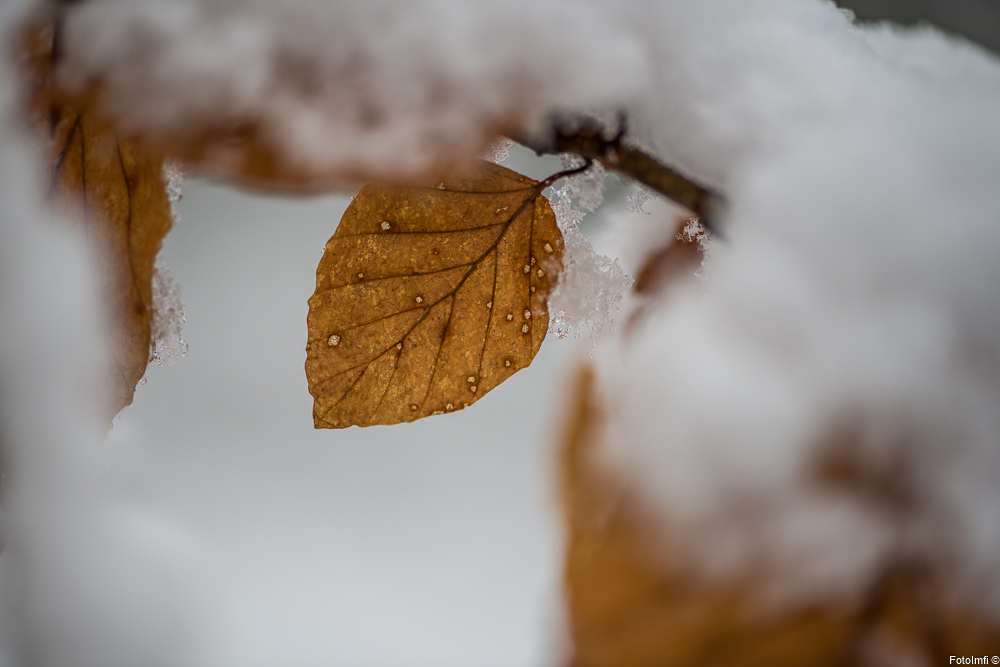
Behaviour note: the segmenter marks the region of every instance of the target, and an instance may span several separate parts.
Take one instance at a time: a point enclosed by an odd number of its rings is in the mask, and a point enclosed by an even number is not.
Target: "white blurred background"
[[[562,367],[574,345],[547,341],[535,363],[468,411],[407,425],[328,431],[314,430],[304,372],[306,301],[315,287],[315,266],[350,199],[336,196],[301,200],[258,197],[203,183],[188,182],[179,209],[182,221],[166,240],[162,256],[182,288],[188,320],[183,333],[191,349],[186,359],[167,369],[152,367],[134,402],[116,420],[106,445],[107,484],[121,487],[134,504],[173,529],[189,555],[179,581],[198,627],[192,665],[371,665],[549,665],[560,652],[559,543],[552,471],[552,445]]]

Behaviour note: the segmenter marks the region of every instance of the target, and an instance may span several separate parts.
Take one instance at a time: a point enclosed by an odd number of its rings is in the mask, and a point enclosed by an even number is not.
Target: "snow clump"
[[[590,242],[579,229],[579,224],[587,213],[593,213],[603,202],[605,169],[595,161],[584,171],[568,178],[562,187],[554,190],[551,197],[553,210],[563,237],[563,265],[560,278],[549,299],[549,332],[562,338],[572,332],[579,337],[584,329],[588,330],[591,338],[597,338],[606,328],[615,329],[614,315],[619,309],[619,304],[634,280],[621,269],[616,261],[597,253]],[[583,163],[564,156],[563,169],[582,167]]]

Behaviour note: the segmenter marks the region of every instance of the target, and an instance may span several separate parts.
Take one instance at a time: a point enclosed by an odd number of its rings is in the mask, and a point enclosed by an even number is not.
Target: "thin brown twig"
[[[612,139],[606,139],[600,127],[591,122],[569,130],[557,124],[550,141],[543,145],[536,141],[517,140],[540,154],[574,153],[586,159],[599,162],[606,168],[620,173],[642,183],[688,209],[697,216],[709,231],[718,232],[714,217],[724,202],[723,196],[707,187],[694,182],[674,169],[661,163],[650,155],[624,142],[625,123],[622,117],[620,129]]]

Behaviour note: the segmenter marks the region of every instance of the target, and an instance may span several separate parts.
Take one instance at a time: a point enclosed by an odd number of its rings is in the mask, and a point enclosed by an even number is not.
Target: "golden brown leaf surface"
[[[522,368],[527,368],[540,346],[548,328],[547,299],[561,268],[562,238],[547,200],[541,194],[544,184],[483,161],[470,172],[429,187],[364,186],[347,209],[317,269],[317,288],[309,303],[306,373],[314,402],[314,422],[317,428],[341,428],[353,425],[395,424],[467,407]]]
[[[571,667],[785,667],[827,667],[947,664],[949,655],[1000,655],[1000,627],[957,605],[947,594],[947,573],[904,559],[890,561],[863,599],[850,603],[818,605],[785,613],[764,613],[753,602],[754,580],[728,585],[711,585],[685,575],[682,568],[672,567],[660,541],[664,527],[646,513],[625,482],[605,469],[594,454],[602,444],[607,413],[597,397],[593,372],[584,366],[573,385],[576,389],[561,450],[561,481],[567,540],[564,583],[573,648]],[[838,480],[854,467],[838,465]]]
[[[81,227],[90,246],[95,278],[98,284],[113,361],[107,410],[108,420],[132,402],[135,387],[145,372],[150,352],[153,265],[162,239],[172,225],[170,207],[161,179],[162,159],[136,140],[119,138],[111,127],[82,104],[56,100],[47,86],[52,56],[51,28],[31,32],[27,45],[35,87],[34,128],[48,146],[52,166],[49,197],[58,213]]]

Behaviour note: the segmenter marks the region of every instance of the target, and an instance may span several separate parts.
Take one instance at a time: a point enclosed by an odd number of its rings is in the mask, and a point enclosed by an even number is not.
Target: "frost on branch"
[[[565,213],[566,224],[578,225],[585,214],[594,212],[604,202],[604,183],[606,171],[600,163],[592,163],[588,169],[568,179],[562,188],[556,190],[554,194],[567,206]],[[577,156],[569,154],[563,154],[561,160],[563,169],[575,169],[583,166],[585,162]]]
[[[586,213],[595,211],[603,201],[605,169],[595,162],[587,170],[568,179],[562,187],[553,191],[551,199],[558,224],[563,233],[565,245],[562,276],[550,298],[550,331],[562,338],[571,332],[579,337],[585,327],[592,337],[598,337],[607,327],[614,328],[614,317],[619,308],[619,303],[634,280],[621,269],[616,261],[596,253],[590,242],[577,227]],[[572,168],[583,164],[565,156],[563,160],[564,167]]]

